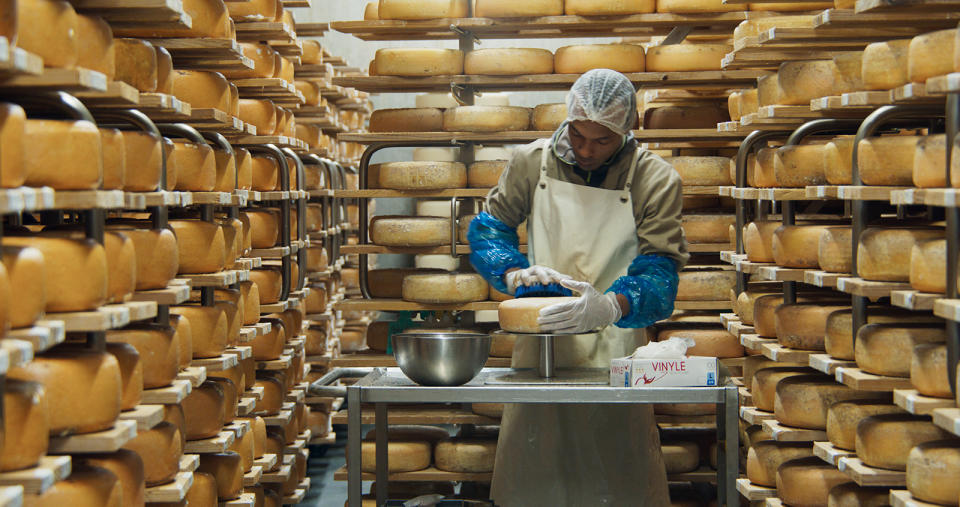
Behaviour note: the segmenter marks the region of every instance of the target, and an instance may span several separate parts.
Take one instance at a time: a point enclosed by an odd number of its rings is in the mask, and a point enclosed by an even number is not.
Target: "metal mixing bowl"
[[[432,386],[453,386],[465,384],[474,378],[481,371],[488,358],[492,338],[487,334],[477,333],[444,333],[416,332],[395,334],[392,338],[394,355],[400,368],[407,377],[418,384]]]

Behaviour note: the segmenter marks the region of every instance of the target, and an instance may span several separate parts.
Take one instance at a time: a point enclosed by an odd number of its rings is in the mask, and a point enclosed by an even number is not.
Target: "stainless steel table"
[[[348,405],[348,441],[347,446],[349,507],[361,507],[362,486],[361,459],[361,403],[373,403],[375,407],[376,447],[376,486],[377,505],[382,505],[387,499],[388,465],[387,442],[387,403],[674,403],[708,403],[717,405],[718,504],[730,506],[740,504],[735,484],[738,474],[738,389],[724,376],[720,387],[636,388],[608,387],[609,372],[605,369],[577,369],[579,384],[563,384],[563,372],[555,378],[536,380],[537,374],[529,370],[505,368],[484,368],[479,375],[468,384],[454,387],[429,387],[416,385],[397,368],[377,368],[356,383],[346,388]],[[532,379],[527,383],[515,383],[517,378]],[[583,381],[593,378],[593,383]]]

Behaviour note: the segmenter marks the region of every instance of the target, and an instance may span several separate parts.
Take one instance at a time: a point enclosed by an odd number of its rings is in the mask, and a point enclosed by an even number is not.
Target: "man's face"
[[[622,137],[601,124],[592,121],[578,120],[570,123],[568,127],[569,137],[577,164],[580,168],[586,171],[592,171],[597,169],[612,156],[621,146]]]

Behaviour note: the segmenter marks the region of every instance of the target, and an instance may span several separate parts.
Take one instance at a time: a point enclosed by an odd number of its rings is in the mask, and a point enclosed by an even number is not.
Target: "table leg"
[[[376,504],[380,506],[384,505],[388,499],[388,439],[387,416],[387,403],[375,403],[375,423],[376,445]]]
[[[718,441],[718,464],[720,475],[718,482],[719,505],[733,506],[739,505],[739,496],[735,486],[738,475],[739,455],[739,425],[738,421],[739,395],[737,387],[725,387],[724,392],[725,403],[723,407],[723,424],[718,426],[718,432],[722,427],[722,441]]]
[[[361,449],[362,427],[360,386],[347,386],[348,419],[347,457],[348,477],[348,501],[349,507],[362,507]]]

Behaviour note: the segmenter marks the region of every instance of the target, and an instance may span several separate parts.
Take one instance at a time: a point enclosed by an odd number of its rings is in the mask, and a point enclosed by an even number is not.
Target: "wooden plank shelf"
[[[193,483],[193,472],[181,472],[177,473],[173,482],[157,486],[149,487],[145,489],[145,500],[149,503],[176,503],[184,500],[188,491]]]
[[[169,284],[168,288],[135,292],[132,296],[131,301],[140,302],[152,302],[158,305],[175,305],[183,303],[189,299],[190,289],[190,285],[179,285]]]
[[[243,396],[238,403],[238,416],[246,416],[252,414],[256,409],[257,398]]]
[[[164,413],[164,405],[155,405],[141,404],[131,410],[122,412],[119,417],[120,420],[130,420],[136,422],[138,432],[149,430],[158,424],[163,421]]]
[[[38,320],[30,327],[9,330],[5,338],[20,340],[31,344],[35,353],[39,353],[65,341],[65,326],[63,322],[59,320]]]
[[[484,473],[466,473],[448,472],[437,469],[432,466],[426,469],[412,472],[391,473],[387,476],[390,482],[417,482],[421,481],[462,482],[473,482],[488,483],[492,481],[492,472]],[[347,474],[345,466],[337,470],[334,475],[334,479],[338,481],[343,481],[347,480]],[[375,474],[364,472],[362,475],[362,480],[367,481],[375,480]]]
[[[246,134],[249,132],[248,127],[252,129],[255,136],[256,131],[256,127],[245,123],[237,117],[232,116],[225,112],[217,109],[207,108],[202,109],[192,108],[190,119],[183,122],[198,130],[203,131],[214,131],[225,135],[238,134]]]
[[[268,361],[257,361],[257,370],[271,371],[269,370],[286,370],[292,363],[293,357],[289,355],[281,355],[279,359]]]
[[[760,344],[759,349],[762,355],[772,360],[780,362],[785,362],[808,363],[810,356],[816,353],[816,351],[802,350],[794,349],[782,346],[774,340]]]
[[[238,360],[241,360],[249,358],[252,356],[252,347],[248,346],[235,346],[225,350],[225,354],[230,354],[236,356]]]
[[[909,283],[901,282],[889,282],[865,280],[861,278],[848,278],[842,277],[837,280],[837,290],[854,295],[868,298],[874,300],[886,297],[890,297],[893,291],[910,290],[911,288]]]
[[[216,453],[224,452],[234,443],[235,437],[235,432],[226,430],[220,432],[218,435],[207,439],[197,440],[187,440],[183,452],[193,454]]]
[[[772,439],[778,441],[812,442],[823,441],[827,440],[826,432],[822,430],[795,428],[783,425],[773,418],[762,422],[765,431],[770,434]]]
[[[752,483],[746,478],[738,478],[736,481],[736,487],[738,492],[744,497],[751,502],[762,501],[767,498],[776,497],[777,492],[776,488],[760,486]]]
[[[203,367],[192,366],[184,369],[178,373],[177,378],[179,380],[184,380],[189,381],[194,388],[198,387],[207,379],[207,369]]]
[[[132,86],[124,82],[118,81],[108,81],[106,90],[102,91],[87,91],[75,92],[74,95],[83,102],[86,107],[92,111],[115,109],[116,108],[135,108],[139,106],[140,102],[140,92]]]
[[[140,93],[140,105],[138,109],[149,117],[154,121],[163,122],[184,121],[189,119],[192,111],[190,104],[186,103],[171,95],[158,93]]]
[[[209,371],[221,371],[226,370],[235,366],[239,363],[236,355],[224,353],[220,356],[212,358],[197,359],[193,359],[190,366],[197,367],[202,367]]]
[[[192,288],[205,287],[213,287],[224,288],[235,283],[248,280],[249,278],[249,271],[237,270],[227,270],[216,273],[192,274],[180,274],[178,276],[189,281]]]
[[[892,192],[889,199],[891,204],[898,205],[902,204],[915,205],[922,205],[948,207],[957,207],[960,202],[957,195],[960,195],[960,189],[947,188],[935,189],[905,189]]]
[[[185,454],[181,456],[179,467],[180,472],[192,472],[196,471],[199,467],[199,455],[195,454]]]
[[[855,10],[855,12],[860,13],[913,11],[918,10],[930,12],[931,11],[955,11],[960,8],[960,3],[956,0],[857,0]]]
[[[278,458],[277,454],[264,454],[261,458],[257,458],[253,462],[255,466],[260,466],[265,472],[271,470],[275,467],[278,462]]]
[[[778,267],[780,266],[765,266],[759,268],[757,274],[759,279],[770,281],[783,281],[804,282],[806,269]]]
[[[34,76],[42,74],[44,70],[43,60],[40,56],[30,53],[20,48],[12,46],[6,37],[0,37],[0,77],[5,79],[21,75],[32,75]]]
[[[237,40],[242,42],[279,41],[295,41],[297,36],[292,27],[282,22],[250,21],[242,21],[235,23]]]
[[[298,485],[298,486],[292,494],[284,496],[282,499],[282,505],[299,505],[305,498],[310,486],[310,478],[306,476]]]
[[[254,465],[252,466],[250,471],[243,475],[243,484],[245,487],[249,487],[257,485],[259,483],[263,473],[262,467]]]
[[[891,392],[897,389],[911,389],[912,385],[909,378],[891,377],[871,374],[855,367],[839,367],[835,370],[834,374],[837,381],[854,389],[864,391],[878,391]]]
[[[261,416],[264,420],[267,426],[284,426],[289,423],[293,416],[293,411],[286,409],[281,411],[275,415],[265,415]]]
[[[4,362],[3,356],[6,356],[6,363],[3,369],[5,373],[8,368],[22,366],[32,361],[34,354],[32,343],[7,337],[0,340],[0,363]]]
[[[0,486],[6,487],[13,486],[22,486],[24,493],[38,495],[43,493],[57,482],[68,477],[72,468],[72,461],[70,456],[43,456],[35,467],[13,471],[0,473]]]
[[[844,277],[849,277],[850,275],[846,273],[834,273],[818,270],[806,270],[804,276],[803,282],[815,286],[827,288],[836,288],[838,279]]]
[[[891,292],[891,305],[915,311],[932,311],[936,301],[943,298],[943,294],[921,292],[914,290],[900,290]]]
[[[299,37],[322,37],[330,28],[329,23],[296,23],[294,29],[298,36]],[[289,0],[285,0],[285,7],[291,5],[287,4]]]
[[[288,82],[280,78],[254,78],[250,79],[239,79],[232,81],[239,89],[240,97],[244,98],[265,99],[269,99],[280,104],[301,104],[305,102],[303,94],[297,90],[293,83]]]
[[[837,467],[841,458],[852,457],[856,457],[855,452],[838,448],[828,441],[821,441],[819,442],[813,442],[813,454],[835,467]]]
[[[347,133],[336,136],[339,141],[367,144],[386,142],[418,142],[422,141],[450,143],[455,141],[472,142],[483,144],[510,144],[527,143],[538,139],[549,138],[553,133],[549,131],[518,131],[514,132],[486,133],[456,132],[411,132],[371,133]],[[639,142],[662,142],[677,141],[692,142],[723,141],[739,143],[748,133],[738,132],[719,132],[714,129],[645,129],[632,131]]]
[[[960,300],[952,299],[939,299],[935,301],[933,310],[935,315],[942,318],[954,321],[960,321]]]
[[[773,344],[777,343],[776,338],[768,338],[753,334],[742,334],[740,337],[740,342],[744,347],[753,351],[760,351],[762,346],[769,344]]]
[[[805,192],[810,196],[825,199],[839,199],[839,190],[840,186],[832,185],[822,185],[820,186],[809,186],[805,187]]]
[[[881,201],[889,201],[893,192],[904,190],[904,187],[859,186],[840,186],[838,189],[838,198],[848,200]],[[885,101],[884,104],[885,106],[890,101]]]
[[[272,144],[282,148],[286,147],[291,149],[304,151],[308,149],[308,145],[299,139],[283,136],[245,135],[247,136],[239,136],[231,140],[231,144],[242,146],[261,145]]]
[[[953,398],[940,398],[925,396],[921,394],[914,389],[897,389],[893,391],[894,399],[894,403],[908,412],[915,415],[931,415],[935,409],[954,408],[956,404]]]
[[[192,387],[191,380],[184,380],[178,379],[173,381],[172,385],[167,387],[151,389],[145,389],[142,394],[141,403],[148,404],[176,404],[182,402],[191,391]]]
[[[49,68],[44,68],[39,75],[24,73],[15,74],[0,81],[0,91],[8,93],[47,91],[87,92],[106,92],[108,88],[108,82],[106,77],[103,73],[81,68]]]
[[[939,504],[935,504],[926,502],[913,498],[908,490],[890,490],[890,502],[893,507],[940,507]]]
[[[164,38],[162,39],[148,39],[152,44],[162,46],[170,52],[175,67],[179,69],[205,70],[212,71],[239,70],[247,70],[252,69],[254,65],[252,60],[244,56],[240,45],[236,40],[230,39],[206,38]]]
[[[740,418],[750,424],[762,424],[764,420],[775,419],[775,415],[771,412],[764,411],[756,408],[757,407],[741,406],[740,409]]]
[[[451,407],[423,406],[410,407],[397,406],[389,409],[387,417],[388,424],[459,424],[492,425],[499,424],[499,419],[476,414],[468,410]],[[344,409],[332,414],[332,424],[347,424],[348,411]],[[374,424],[374,414],[372,410],[363,410],[361,416],[362,424]]]
[[[256,504],[256,493],[242,493],[238,498],[230,500],[219,501],[219,507],[254,507]]]
[[[851,360],[836,359],[825,353],[816,353],[809,356],[809,363],[810,367],[817,370],[835,377],[835,373],[838,368],[856,368],[856,362]]]
[[[854,456],[845,457],[838,459],[837,468],[848,475],[859,485],[865,487],[875,486],[892,487],[901,487],[906,485],[906,472],[900,471],[887,470],[869,466],[865,464],[858,458]]]
[[[292,466],[284,464],[276,471],[262,474],[261,483],[269,484],[284,483],[289,477],[292,472]],[[392,476],[390,480],[394,480]]]
[[[960,73],[956,72],[930,78],[926,81],[926,87],[925,91],[929,94],[942,94],[955,93],[960,91]]]
[[[114,452],[121,448],[128,441],[136,437],[137,433],[137,422],[130,420],[117,420],[112,428],[98,432],[60,437],[50,437],[48,454],[72,454],[105,453]]]
[[[941,428],[950,432],[960,437],[960,408],[940,408],[932,410],[933,420],[934,424]]]

